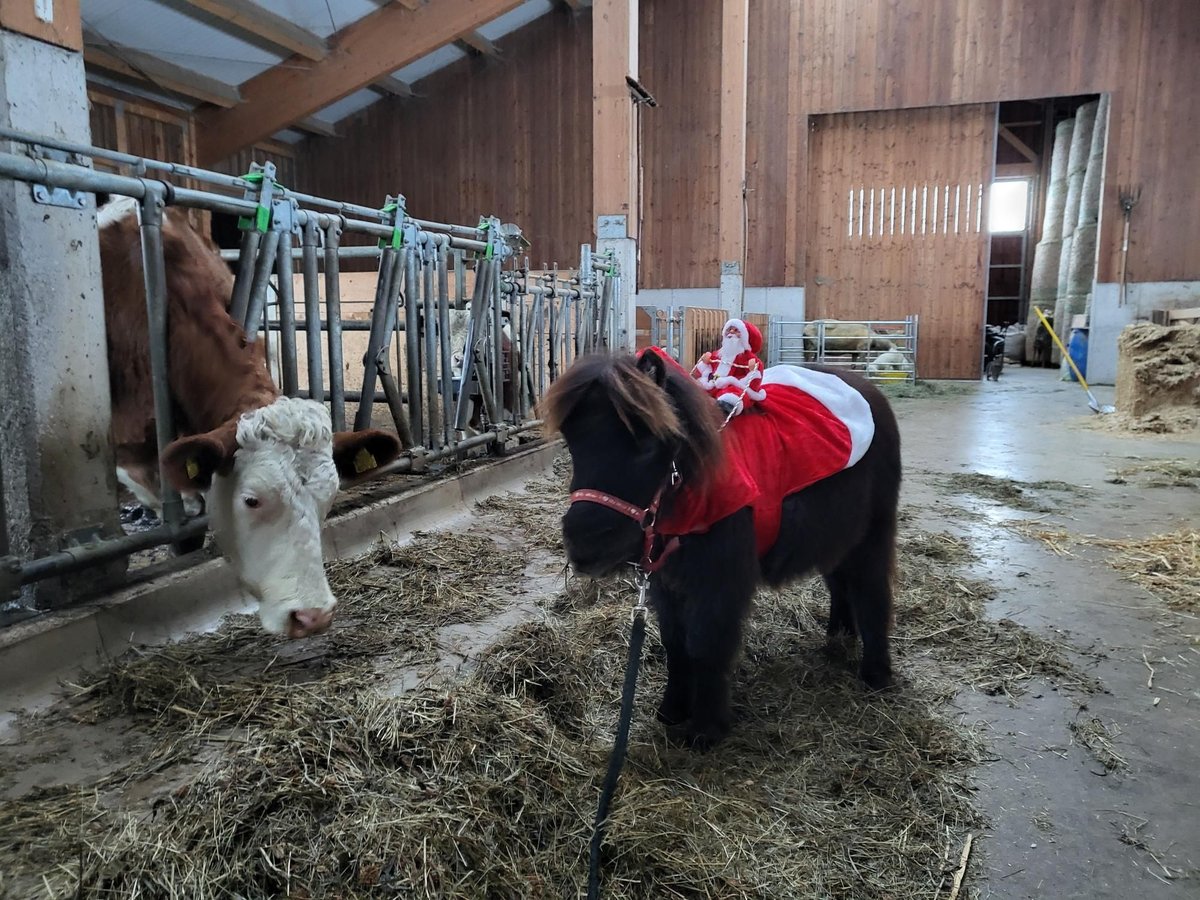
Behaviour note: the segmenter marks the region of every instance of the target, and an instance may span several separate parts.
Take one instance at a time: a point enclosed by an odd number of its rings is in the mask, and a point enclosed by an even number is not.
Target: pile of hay
[[[1156,459],[1139,465],[1123,467],[1114,472],[1113,483],[1125,483],[1129,477],[1135,477],[1142,484],[1148,487],[1185,487],[1200,488],[1200,462],[1184,459]]]
[[[153,752],[104,778],[0,803],[0,869],[17,895],[187,897],[329,897],[554,898],[577,895],[584,882],[592,819],[614,728],[628,634],[629,585],[577,579],[544,601],[542,618],[516,627],[489,649],[470,676],[393,695],[374,658],[343,656],[293,679],[247,622],[235,622],[213,635],[132,657],[86,681],[68,715],[91,717],[126,716],[157,745]],[[606,898],[902,898],[934,895],[966,833],[982,824],[972,802],[971,770],[980,761],[982,744],[947,704],[963,688],[1016,694],[1033,674],[1085,687],[1058,646],[1010,623],[987,620],[982,610],[990,589],[964,572],[973,555],[963,540],[904,526],[895,641],[900,684],[883,695],[869,698],[855,676],[854,661],[823,653],[828,597],[818,581],[759,597],[735,685],[736,731],[712,753],[700,755],[669,746],[652,714],[665,680],[665,660],[653,634],[647,644],[628,761],[607,833],[603,860]],[[373,653],[384,635],[429,650],[436,624],[478,614],[481,562],[502,563],[475,535],[436,535],[332,567],[348,618],[335,629],[343,646],[365,633]],[[561,474],[533,489],[532,512],[510,520],[529,531],[529,547],[545,540],[562,507]],[[520,579],[508,565],[487,578]]]
[[[1200,328],[1193,325],[1163,326],[1143,323],[1126,327],[1119,337],[1115,401],[1118,411],[1128,417],[1132,426],[1155,418],[1155,427],[1178,431],[1189,425],[1193,427],[1200,418],[1197,412],[1200,408]]]

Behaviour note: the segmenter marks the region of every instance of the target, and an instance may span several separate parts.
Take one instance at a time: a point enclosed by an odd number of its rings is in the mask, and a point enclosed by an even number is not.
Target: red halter
[[[638,522],[644,533],[643,555],[638,567],[647,574],[655,572],[663,566],[667,557],[679,547],[679,537],[672,537],[667,540],[657,558],[653,557],[654,544],[659,535],[656,526],[659,508],[667,491],[678,486],[682,478],[673,462],[671,472],[655,494],[649,506],[644,509],[606,493],[590,489],[582,489],[571,492],[570,502],[592,502],[620,513]]]

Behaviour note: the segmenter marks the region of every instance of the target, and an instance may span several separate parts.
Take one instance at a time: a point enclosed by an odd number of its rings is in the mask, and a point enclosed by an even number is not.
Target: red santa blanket
[[[693,491],[685,484],[659,528],[663,535],[685,535],[705,532],[717,522],[747,506],[752,507],[759,557],[765,555],[776,542],[780,526],[782,503],[787,496],[857,463],[869,448],[875,429],[869,405],[860,393],[835,375],[783,364],[765,370],[761,384],[766,398],[741,415],[732,418],[722,433],[726,456],[722,470],[703,491]]]

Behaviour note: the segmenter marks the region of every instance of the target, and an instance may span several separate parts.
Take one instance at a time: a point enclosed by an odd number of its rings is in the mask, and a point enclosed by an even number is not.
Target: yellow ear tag
[[[186,472],[189,479],[195,480],[198,476],[200,471],[198,465],[194,459],[189,459],[186,463]]]
[[[359,450],[354,459],[353,463],[356,474],[361,474],[377,467],[377,462],[374,456],[364,447]]]

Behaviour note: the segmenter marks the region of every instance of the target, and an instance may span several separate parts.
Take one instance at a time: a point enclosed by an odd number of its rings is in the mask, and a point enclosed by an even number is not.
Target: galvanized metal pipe
[[[421,293],[418,247],[407,247],[405,251],[405,279],[406,291],[404,300],[407,392],[409,415],[414,442],[424,445],[424,431],[421,384],[419,308]]]
[[[321,326],[317,245],[318,241],[318,223],[311,219],[302,230],[302,272],[304,292],[307,365],[307,377],[311,398],[323,402],[324,398],[321,351]],[[310,323],[317,323],[315,328],[308,327]]]
[[[430,245],[422,255],[422,320],[421,324],[423,341],[425,388],[428,426],[425,432],[427,446],[435,447],[441,446],[441,417],[439,413],[440,399],[438,388],[436,311],[437,307],[434,289],[434,263],[437,259],[436,247]]]
[[[237,259],[238,267],[235,279],[230,308],[230,313],[235,322],[245,323],[257,257],[261,240],[261,233],[252,228],[242,232],[239,251],[232,251],[232,259]]]
[[[291,234],[281,237],[278,246],[278,300],[280,324],[280,349],[282,373],[282,391],[286,396],[294,397],[298,389],[298,362],[295,313],[295,305],[292,264],[290,251]]]
[[[262,320],[269,283],[277,259],[281,233],[273,228],[265,234],[261,244],[245,319],[243,325],[247,341],[253,343]]]
[[[184,515],[181,497],[171,484],[164,463],[164,451],[175,435],[169,373],[169,301],[167,290],[162,231],[163,219],[163,201],[158,191],[150,190],[142,199],[140,206],[140,230],[145,294],[147,307],[149,347],[163,521],[169,526],[178,526]]]
[[[342,326],[340,312],[340,269],[339,254],[341,231],[341,218],[329,217],[324,224],[325,246],[324,270],[326,291],[326,309],[327,321],[321,326],[328,330],[330,409],[333,428],[336,432],[345,430],[344,367],[343,363]]]
[[[444,445],[450,445],[454,439],[453,419],[452,415],[453,393],[452,351],[450,340],[447,242],[439,241],[437,247],[438,301],[438,314],[437,323],[440,352],[441,387],[443,440]]]
[[[362,390],[364,396],[374,396],[376,379],[376,368],[380,353],[386,351],[387,321],[391,282],[396,275],[398,250],[387,246],[381,255],[372,314],[371,329],[367,352],[363,360],[364,370]],[[359,431],[371,427],[372,403],[360,403],[355,418],[354,430]]]
[[[376,246],[348,246],[339,248],[338,254],[341,259],[355,259],[362,258],[377,259],[382,251]],[[221,249],[219,252],[222,259],[226,261],[240,260],[241,250]],[[292,260],[303,259],[303,248],[292,248]],[[310,217],[310,221],[318,221],[318,217]]]
[[[492,269],[489,294],[492,317],[492,369],[494,400],[497,416],[491,420],[495,423],[503,420],[504,400],[504,378],[502,302],[500,261],[494,259],[488,262]]]

